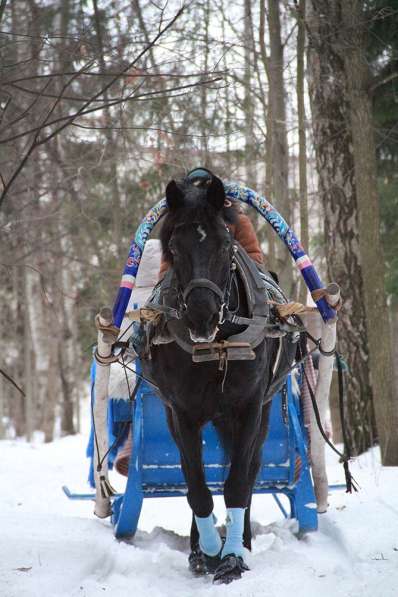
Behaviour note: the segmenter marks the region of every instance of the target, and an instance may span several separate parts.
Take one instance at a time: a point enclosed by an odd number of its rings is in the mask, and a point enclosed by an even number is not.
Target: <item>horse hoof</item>
[[[210,574],[214,574],[219,565],[221,561],[219,555],[212,557],[205,554],[198,548],[196,548],[190,553],[188,561],[189,561],[189,568],[195,576],[201,576]]]
[[[188,560],[189,564],[189,568],[195,576],[200,576],[208,574],[205,560],[204,555],[200,550],[194,549],[190,554]]]
[[[241,578],[243,572],[249,570],[249,568],[241,556],[236,556],[232,554],[225,556],[221,561],[215,572],[213,580],[213,584],[228,584],[235,580],[237,580]]]

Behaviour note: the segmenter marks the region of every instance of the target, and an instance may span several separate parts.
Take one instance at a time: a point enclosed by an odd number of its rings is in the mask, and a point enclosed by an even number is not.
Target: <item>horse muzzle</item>
[[[218,326],[217,325],[213,333],[207,337],[196,335],[190,328],[188,331],[192,342],[197,343],[208,343],[213,342],[217,334],[218,330]]]

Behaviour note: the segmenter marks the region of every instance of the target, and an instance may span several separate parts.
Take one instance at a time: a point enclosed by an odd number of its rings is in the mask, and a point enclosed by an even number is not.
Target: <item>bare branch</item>
[[[383,77],[375,77],[372,84],[370,88],[370,90],[372,93],[378,88],[384,85],[397,78],[398,78],[398,71],[395,71]]]
[[[136,77],[139,78],[158,78],[160,77],[168,79],[173,78],[187,78],[200,76],[217,75],[225,75],[228,71],[216,71],[212,70],[189,73],[154,72],[156,73],[144,72],[141,69],[135,73],[127,73],[123,71],[118,73],[112,72],[89,72],[84,71],[80,72],[80,76],[87,76],[104,78],[107,77],[116,77],[119,79]],[[22,77],[8,80],[2,82],[3,85],[13,84],[38,79],[44,79],[49,78],[62,77],[70,75],[74,75],[77,71],[67,71],[59,73],[60,72]]]
[[[168,97],[164,94],[196,87],[202,85],[219,82],[223,79],[220,77],[214,79],[210,79],[205,81],[179,86],[157,91],[146,92],[136,96],[131,97],[127,96],[83,111],[80,109],[76,112],[74,114],[58,118],[51,121],[18,134],[4,139],[0,139],[0,144],[4,144],[25,136],[52,125],[62,122],[67,121],[66,125],[73,122],[76,118],[101,110],[108,107],[112,107],[128,101],[138,101],[144,98],[159,96]],[[57,129],[57,133],[65,127],[63,124],[62,129]],[[42,144],[43,140],[39,143]],[[51,136],[54,136],[52,132]],[[48,140],[49,137],[44,140]]]
[[[20,387],[13,379],[12,377],[7,374],[4,370],[0,368],[0,374],[4,376],[7,381],[8,381],[21,393],[23,397],[25,397],[25,393]],[[1,13],[0,15],[1,17]]]
[[[16,169],[7,183],[0,197],[0,209],[11,186],[22,170],[30,156],[36,147],[48,141],[59,133],[70,124],[78,117],[83,114],[90,104],[106,93],[113,85],[118,80],[119,76],[114,77],[104,86],[78,110],[72,115],[66,118],[66,122],[59,127],[45,138],[38,142],[38,137],[42,129],[48,125],[48,119],[60,101],[64,90],[76,77],[74,75],[64,87],[60,95],[49,112],[41,126],[36,131],[33,141]],[[174,16],[165,27],[157,33],[157,35],[143,49],[121,72],[124,73],[131,69],[156,43],[159,39],[167,30],[171,28],[176,21],[181,15],[185,9],[185,4]],[[79,72],[75,74],[78,76]]]
[[[46,122],[52,114],[61,100],[62,96],[64,92],[72,82],[76,79],[80,72],[77,72],[75,76],[71,77],[64,85],[59,96],[52,106],[43,122],[38,129],[36,133],[30,146],[9,180],[8,181],[3,189],[2,193],[0,197],[0,209],[11,186],[21,172],[30,156],[36,147],[42,143],[38,143],[38,138],[41,131],[46,125]],[[49,81],[47,85],[51,82]]]

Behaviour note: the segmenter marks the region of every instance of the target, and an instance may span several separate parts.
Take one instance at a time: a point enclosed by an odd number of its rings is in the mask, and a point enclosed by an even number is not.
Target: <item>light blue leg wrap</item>
[[[195,516],[196,523],[199,533],[200,539],[199,544],[202,551],[209,556],[216,556],[220,551],[222,546],[222,542],[218,532],[215,526],[215,519],[212,513],[209,516],[204,518]]]
[[[227,518],[226,525],[227,529],[226,540],[222,552],[221,557],[231,554],[243,557],[244,553],[243,542],[244,518],[245,512],[245,508],[227,508]]]

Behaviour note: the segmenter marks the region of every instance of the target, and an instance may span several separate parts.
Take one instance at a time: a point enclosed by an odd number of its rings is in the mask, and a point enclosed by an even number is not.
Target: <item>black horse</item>
[[[283,371],[287,371],[295,356],[296,346],[290,332],[281,339],[264,335],[245,360],[218,361],[194,362],[192,353],[204,346],[219,345],[248,328],[248,302],[242,281],[235,271],[235,243],[227,225],[233,222],[235,210],[228,207],[222,181],[209,172],[207,177],[192,176],[177,183],[171,180],[166,189],[168,211],[161,232],[162,252],[172,267],[168,275],[169,289],[174,295],[173,311],[179,313],[178,318],[171,322],[185,332],[185,340],[151,346],[150,359],[143,359],[143,371],[157,383],[166,406],[168,425],[180,452],[182,468],[188,488],[187,498],[193,513],[190,564],[193,571],[198,573],[215,572],[214,582],[228,583],[237,578],[246,570],[243,546],[251,549],[250,506],[253,487],[261,461],[261,451],[267,432],[271,396],[282,386]],[[211,420],[220,435],[230,458],[231,465],[224,487],[224,497],[227,510],[227,530],[224,544],[214,524],[212,494],[206,485],[202,461],[201,427]],[[232,311],[235,317],[227,317]]]

